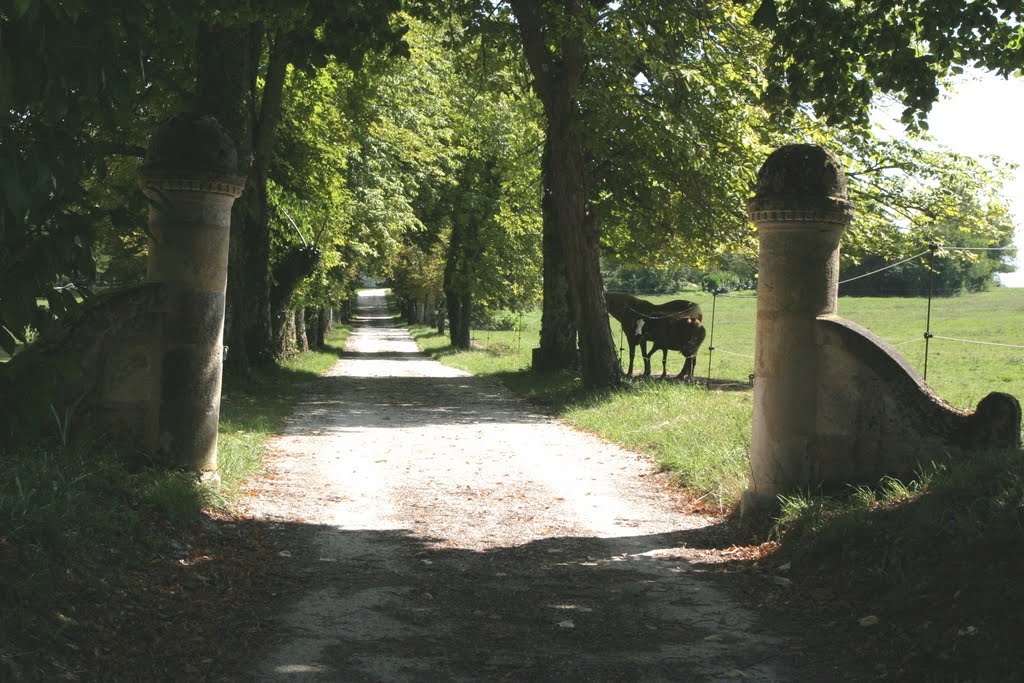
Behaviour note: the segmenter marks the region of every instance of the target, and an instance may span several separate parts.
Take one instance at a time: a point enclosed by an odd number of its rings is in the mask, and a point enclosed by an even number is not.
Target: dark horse
[[[644,360],[644,375],[648,377],[651,373],[651,366],[645,342],[637,332],[637,322],[643,319],[653,319],[672,316],[685,316],[702,321],[703,315],[699,304],[684,300],[675,300],[659,305],[621,292],[606,292],[605,296],[609,314],[620,322],[624,334],[629,345],[629,362],[627,375],[632,375],[636,348],[639,344]]]

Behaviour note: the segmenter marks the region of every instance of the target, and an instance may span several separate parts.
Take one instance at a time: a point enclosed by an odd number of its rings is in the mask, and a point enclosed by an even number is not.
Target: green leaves
[[[879,91],[899,96],[907,109],[903,120],[908,127],[926,128],[925,117],[938,96],[937,82],[967,64],[1004,73],[1019,73],[1024,64],[1024,54],[1020,49],[1024,26],[1024,8],[1017,2],[1004,7],[990,2],[949,2],[945,0],[865,0],[854,3],[837,0],[763,0],[754,16],[753,25],[771,33],[772,44],[767,73],[775,86],[766,102],[777,108],[812,102],[818,115],[837,125],[859,125],[865,123],[873,95]]]
[[[22,18],[34,4],[38,4],[38,0],[12,0],[12,3],[14,11],[14,17],[18,19]]]
[[[752,176],[767,150],[761,141],[769,120],[757,104],[762,88],[760,59],[764,45],[760,35],[748,27],[753,8],[711,5],[695,10],[668,11],[654,3],[635,2],[609,13],[606,21],[588,41],[594,56],[581,95],[588,147],[592,152],[592,202],[602,224],[605,254],[648,265],[703,264],[715,259],[721,248],[739,248],[753,234],[741,208],[750,191]]]
[[[115,193],[107,178],[108,158],[125,149],[141,146],[152,127],[146,125],[152,96],[140,92],[139,70],[124,67],[138,62],[138,45],[150,30],[137,3],[109,3],[102,11],[88,9],[82,2],[18,2],[0,20],[0,325],[7,329],[3,338],[24,340],[27,326],[41,331],[53,318],[69,314],[75,307],[76,297],[70,288],[59,292],[53,288],[76,284],[79,295],[85,293],[95,273],[91,250],[95,229],[106,220],[109,197]],[[130,193],[137,193],[132,180]]]

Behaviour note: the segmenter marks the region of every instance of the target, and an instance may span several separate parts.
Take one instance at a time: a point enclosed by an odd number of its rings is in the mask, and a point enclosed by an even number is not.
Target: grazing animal
[[[605,297],[609,314],[620,322],[624,334],[629,345],[629,362],[627,374],[632,376],[636,349],[639,344],[645,367],[644,376],[652,374],[648,355],[646,351],[646,342],[641,343],[637,330],[637,322],[643,319],[653,319],[673,315],[685,315],[701,321],[704,315],[698,303],[682,300],[675,300],[659,305],[621,292],[606,292]]]
[[[651,318],[641,318],[636,325],[636,334],[641,344],[641,350],[646,342],[651,342],[650,352],[645,355],[645,366],[649,368],[650,358],[656,350],[663,350],[663,371],[661,377],[665,379],[667,372],[667,354],[669,350],[681,351],[685,358],[683,368],[677,377],[686,381],[693,381],[697,352],[704,340],[707,332],[701,321],[694,317],[678,315],[669,317]]]

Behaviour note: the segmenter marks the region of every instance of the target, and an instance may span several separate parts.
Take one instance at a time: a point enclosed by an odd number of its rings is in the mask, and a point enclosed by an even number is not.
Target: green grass
[[[932,339],[929,343],[928,382],[938,394],[958,408],[971,409],[988,393],[997,390],[1024,397],[1024,349]],[[754,370],[753,360],[756,317],[756,299],[748,292],[733,293],[715,298],[703,292],[686,292],[675,295],[649,298],[657,303],[683,297],[701,303],[710,335],[699,353],[696,369],[698,377],[710,377],[745,384]],[[1024,289],[999,288],[994,291],[932,300],[931,331],[938,336],[1024,347]],[[443,337],[430,338],[430,328],[412,328],[427,350],[452,365],[475,373],[512,372],[530,367],[530,353],[539,335],[540,313],[535,310],[521,316],[521,331],[473,331],[474,351],[455,353]],[[842,297],[837,305],[839,314],[861,324],[897,348],[918,372],[924,371],[924,336],[927,320],[927,298],[852,298]],[[624,370],[628,362],[628,349],[618,323],[613,320],[611,325]],[[676,375],[683,365],[679,353],[670,353],[667,370]],[[660,374],[660,353],[652,359],[655,374]],[[713,341],[714,351],[708,351],[712,344],[712,314],[714,314]]]
[[[722,509],[737,500],[745,488],[749,469],[748,458],[752,399],[750,391],[709,391],[697,386],[682,386],[667,382],[639,382],[627,386],[626,390],[597,396],[566,406],[561,416],[573,425],[602,435],[633,450],[652,454],[661,470],[671,472],[677,480]]]
[[[510,331],[473,330],[473,351],[458,351],[450,346],[448,338],[425,326],[413,326],[410,330],[422,349],[445,363],[479,375],[494,375],[516,392],[548,407],[572,424],[647,453],[697,495],[730,506],[747,485],[747,455],[750,439],[751,393],[746,387],[753,368],[756,300],[749,291],[714,297],[702,292],[689,292],[650,299],[659,302],[682,297],[701,303],[709,333],[714,322],[713,353],[710,334],[697,359],[697,378],[711,376],[722,389],[708,391],[675,383],[635,379],[623,391],[587,396],[577,378],[568,373],[544,377],[529,374],[531,350],[539,336],[540,311],[522,314],[518,329]],[[933,338],[930,343],[928,381],[939,394],[956,407],[970,409],[989,392],[998,390],[1024,397],[1024,349],[962,343]],[[941,336],[1023,346],[1024,289],[1001,289],[932,301],[932,333]],[[839,314],[856,321],[898,348],[913,366],[923,371],[927,299],[914,298],[839,298]],[[625,370],[629,354],[617,322],[612,320],[612,331]],[[668,373],[677,374],[683,362],[679,353],[669,354]],[[660,355],[652,359],[655,374],[660,374]]]
[[[909,518],[898,543],[923,551],[941,538],[946,545],[974,545],[982,541],[991,545],[990,552],[1006,544],[1018,544],[1024,531],[1024,460],[1020,453],[995,451],[972,454],[956,462],[933,466],[908,483],[887,477],[874,487],[852,486],[846,494],[823,497],[804,495],[784,497],[774,533],[786,543],[799,545],[803,553],[830,561],[844,559],[849,548],[862,548],[865,542],[892,543],[894,539],[878,536],[876,527],[885,519],[881,512]],[[912,563],[919,561],[915,554],[902,553],[898,561]]]
[[[1024,397],[1024,349],[955,342],[933,338],[929,343],[927,380],[937,393],[956,407],[970,409],[989,392],[998,390]],[[988,292],[932,300],[931,332],[937,336],[1024,346],[1024,289],[1001,288]],[[706,325],[711,333],[712,313],[714,308],[714,352],[710,352],[712,378],[745,381],[753,371],[756,301],[748,292],[720,296],[713,302],[711,296],[696,291],[671,297],[651,297],[654,302],[683,297],[699,302],[704,309]],[[892,345],[920,372],[924,371],[924,333],[927,328],[927,298],[867,298],[841,297],[838,303],[838,314],[864,326]],[[698,357],[697,375],[708,376],[710,335]],[[681,357],[670,354],[670,372],[681,367]],[[619,325],[613,324],[613,331],[618,341]]]
[[[990,391],[1001,391],[1024,398],[1024,349],[951,341],[936,338],[929,341],[927,381],[939,395],[957,407],[971,409]],[[1024,289],[1001,288],[988,292],[932,300],[931,333],[938,336],[1024,347]],[[918,371],[923,371],[925,346],[923,336],[927,322],[927,299],[893,299],[850,298],[839,300],[839,313],[869,328],[891,344],[897,344],[900,351]]]

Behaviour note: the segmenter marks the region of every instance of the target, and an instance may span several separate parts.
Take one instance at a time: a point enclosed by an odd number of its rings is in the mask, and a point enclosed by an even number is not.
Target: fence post
[[[933,295],[934,271],[934,263],[935,255],[938,245],[933,243],[929,245],[930,254],[929,267],[929,280],[927,309],[926,328],[924,335],[925,342],[924,363],[923,367],[922,378],[927,381],[929,350],[930,340],[933,336],[930,330],[930,324]]]
[[[720,290],[716,289],[713,292],[713,302],[710,329],[710,335],[708,351],[709,358],[708,367],[707,388],[710,389],[712,368],[712,354],[714,350],[714,339],[715,317],[717,298]]]
[[[521,343],[523,326],[523,322],[524,316],[521,310],[519,318],[519,323],[517,333],[517,357],[521,351]]]

